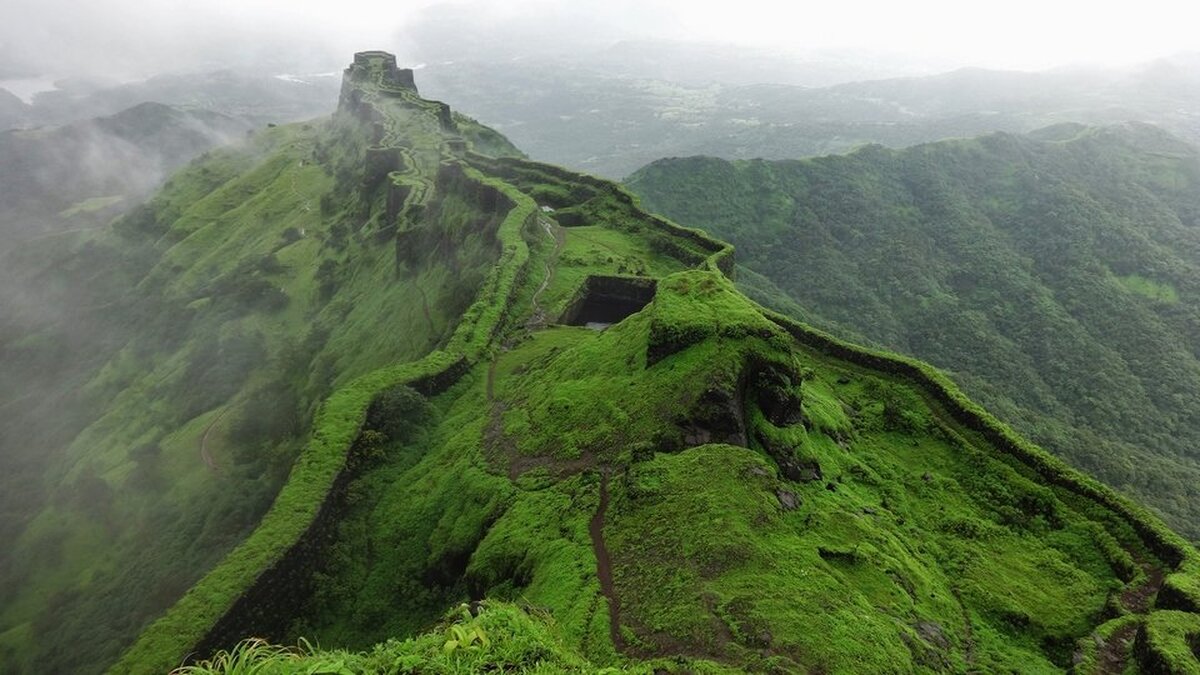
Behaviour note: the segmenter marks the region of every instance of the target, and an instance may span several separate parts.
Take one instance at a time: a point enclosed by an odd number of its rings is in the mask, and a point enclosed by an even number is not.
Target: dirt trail
[[[532,309],[530,318],[526,324],[526,328],[530,330],[544,326],[547,320],[545,309],[540,305],[540,299],[542,295],[554,279],[556,268],[552,263],[558,258],[565,243],[565,237],[560,228],[556,230],[552,223],[546,219],[538,219],[545,232],[555,241],[555,248],[551,258],[545,262],[545,274],[542,282],[532,297]]]
[[[1131,647],[1139,625],[1135,623],[1124,627],[1113,633],[1103,644],[1098,655],[1097,671],[1098,675],[1120,675],[1125,672],[1127,663],[1131,653]]]
[[[623,654],[626,650],[626,646],[620,630],[620,603],[616,594],[613,580],[611,559],[603,537],[605,516],[609,501],[608,484],[608,470],[602,470],[601,475],[599,502],[597,509],[589,524],[589,531],[597,564],[597,573],[602,591],[608,602],[610,638],[617,651]]]
[[[491,362],[487,373],[486,386],[486,399],[489,404],[494,403],[494,386],[495,374],[497,369],[499,354]]]
[[[964,629],[964,648],[966,661],[969,668],[973,668],[976,661],[975,648],[975,642],[970,614],[962,598],[960,590],[956,587],[951,587],[952,594],[959,606],[961,611]]]
[[[1121,604],[1132,613],[1139,614],[1148,613],[1151,608],[1151,601],[1163,585],[1165,575],[1162,568],[1143,562],[1141,566],[1147,576],[1141,584],[1126,589],[1120,596]]]
[[[233,408],[227,407],[210,423],[203,433],[200,444],[200,452],[201,458],[210,471],[214,472],[218,472],[219,468],[208,449],[208,442],[211,434],[216,426],[228,413]]]
[[[1131,656],[1132,644],[1139,624],[1135,623],[1118,630],[1101,642],[1097,656],[1098,664],[1097,672],[1103,675],[1118,675],[1124,672]],[[1165,574],[1162,568],[1145,561],[1139,561],[1146,576],[1140,584],[1128,588],[1120,594],[1120,604],[1135,615],[1146,615],[1152,608],[1152,601],[1163,584]]]

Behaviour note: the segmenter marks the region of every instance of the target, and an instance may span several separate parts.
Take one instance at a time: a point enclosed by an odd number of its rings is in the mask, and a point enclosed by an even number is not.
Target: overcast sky
[[[659,0],[504,0],[449,3],[411,0],[0,0],[0,79],[37,70],[57,77],[74,71],[129,77],[164,71],[261,62],[278,53],[282,64],[305,56],[310,62],[345,62],[353,50],[383,46],[413,60],[445,35],[428,29],[432,18],[458,17],[473,30],[504,38],[510,34],[517,45],[534,45],[544,36],[545,42],[590,44],[630,37],[714,41],[797,51],[847,49],[900,54],[947,64],[1032,69],[1079,63],[1121,64],[1183,51],[1200,51],[1196,3],[1159,0],[1120,3],[1102,0],[823,0],[819,2],[775,0],[738,0],[722,2]]]

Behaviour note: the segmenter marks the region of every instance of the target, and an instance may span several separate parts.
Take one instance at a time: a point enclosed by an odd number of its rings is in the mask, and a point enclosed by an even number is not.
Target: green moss
[[[1138,634],[1136,649],[1141,665],[1149,672],[1169,673],[1173,675],[1193,675],[1200,672],[1200,618],[1195,614],[1172,611],[1157,611],[1150,614]]]

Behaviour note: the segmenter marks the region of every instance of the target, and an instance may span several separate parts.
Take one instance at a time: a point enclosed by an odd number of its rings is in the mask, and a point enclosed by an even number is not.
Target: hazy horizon
[[[376,48],[393,51],[410,66],[435,58],[510,58],[600,49],[627,39],[685,42],[744,48],[796,59],[876,63],[888,72],[919,74],[969,67],[1026,70],[1085,65],[1125,66],[1200,49],[1200,40],[1191,29],[1200,11],[1183,3],[1153,0],[1137,5],[1103,6],[1082,2],[1036,3],[1031,0],[971,5],[937,0],[900,4],[855,0],[830,5],[799,2],[782,8],[770,0],[744,0],[736,5],[668,0],[556,2],[545,0],[509,0],[504,2],[366,1],[348,3],[212,0],[199,4],[172,0],[148,5],[130,0],[102,0],[84,5],[67,0],[10,0],[0,12],[0,81],[26,80],[28,85],[74,76],[132,81],[161,73],[229,68],[284,72],[317,72],[346,62],[353,51]]]

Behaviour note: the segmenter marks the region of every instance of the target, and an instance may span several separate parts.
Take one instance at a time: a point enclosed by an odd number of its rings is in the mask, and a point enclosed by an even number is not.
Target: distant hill
[[[337,100],[338,80],[333,74],[293,76],[224,70],[208,72],[165,73],[143,80],[120,84],[111,82],[71,79],[57,81],[60,88],[35,94],[29,107],[30,123],[41,125],[66,124],[95,117],[108,116],[150,100],[190,110],[204,110],[244,119],[253,124],[280,123],[310,119],[327,113]]]
[[[1176,527],[1194,539],[1200,533],[1200,151],[1159,130],[1142,124],[1100,128],[1063,125],[1025,136],[995,134],[971,140],[946,141],[895,151],[872,145],[848,155],[797,161],[727,161],[702,157],[660,160],[638,171],[627,183],[653,209],[734,242],[742,265],[766,277],[789,297],[781,300],[762,279],[748,274],[743,282],[820,325],[925,359],[949,371],[966,390],[1047,448],[1158,509]]]
[[[610,177],[621,177],[660,157],[707,155],[731,159],[788,159],[842,152],[870,142],[898,148],[953,137],[969,137],[994,131],[1025,132],[1060,122],[1103,124],[1132,121],[1153,122],[1192,142],[1200,142],[1200,72],[1189,57],[1168,58],[1127,69],[1063,69],[1040,72],[964,69],[937,75],[868,80],[823,86],[788,85],[774,67],[761,64],[756,58],[713,58],[713,75],[705,80],[702,69],[687,68],[673,51],[656,61],[654,49],[635,43],[615,53],[611,68],[599,57],[595,62],[530,59],[498,62],[461,60],[448,64],[431,63],[422,73],[426,92],[434,96],[459,101],[462,109],[506,133],[533,157]],[[740,65],[746,77],[731,83],[728,74]]]
[[[169,173],[212,147],[243,139],[249,127],[246,122],[221,114],[199,110],[186,111],[158,103],[142,103],[113,115],[55,127],[0,132],[0,170],[4,178],[0,183],[0,242],[10,243],[35,236],[100,225],[137,204],[162,183]]]

